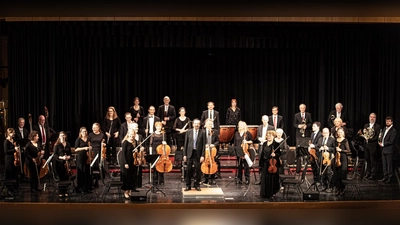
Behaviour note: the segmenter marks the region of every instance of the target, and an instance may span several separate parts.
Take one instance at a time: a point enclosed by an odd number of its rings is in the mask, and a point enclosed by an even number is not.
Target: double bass
[[[201,171],[205,174],[215,174],[218,170],[218,166],[216,162],[215,161],[215,157],[217,153],[216,147],[214,146],[211,147],[211,143],[209,143],[206,145],[205,152],[205,159],[202,164],[201,167]],[[213,134],[213,130],[211,130],[210,133],[211,137]]]
[[[169,145],[165,144],[159,144],[156,149],[158,155],[159,153],[160,157],[160,158],[157,162],[156,166],[156,170],[161,173],[166,173],[171,171],[173,166],[171,160],[170,162],[169,156],[171,149]],[[164,134],[165,134],[164,130],[162,130],[163,138],[163,143],[164,141]]]

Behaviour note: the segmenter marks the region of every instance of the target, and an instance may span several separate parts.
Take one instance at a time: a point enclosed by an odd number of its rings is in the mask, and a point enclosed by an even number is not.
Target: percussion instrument
[[[251,132],[252,137],[252,141],[258,140],[257,139],[257,130],[259,126],[260,125],[249,125],[246,127],[248,127],[250,134]]]
[[[219,141],[222,143],[227,143],[231,141],[234,136],[235,132],[236,125],[222,125],[220,126],[219,137]]]

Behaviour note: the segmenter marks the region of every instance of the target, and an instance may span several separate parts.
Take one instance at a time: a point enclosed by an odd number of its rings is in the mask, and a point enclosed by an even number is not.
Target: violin
[[[327,166],[330,166],[331,164],[330,154],[329,152],[325,150],[322,155],[323,157],[322,165],[323,164]]]
[[[217,151],[216,147],[214,145],[212,148],[210,143],[206,145],[205,154],[205,159],[202,164],[201,167],[201,171],[205,174],[213,174],[217,172],[218,168],[218,166],[216,162],[215,163],[215,158]],[[211,130],[210,133],[211,137],[213,134],[213,130]]]
[[[133,153],[134,163],[135,166],[138,166],[146,164],[146,161],[144,157],[145,154],[144,147],[140,147],[140,150],[137,150]],[[139,146],[141,146],[141,143],[139,143]]]
[[[314,148],[310,148],[309,152],[310,154],[310,162],[311,162],[315,161],[313,160],[318,161],[318,158],[316,153],[316,149]],[[311,140],[309,140],[309,144],[311,144]]]
[[[161,173],[169,172],[171,171],[173,166],[171,160],[170,162],[169,156],[171,149],[169,145],[165,144],[161,144],[156,147],[157,154],[161,155],[156,165],[156,170]],[[163,138],[163,143],[164,141],[164,130],[162,130]]]
[[[271,158],[269,159],[269,163],[268,172],[271,173],[276,173],[277,171],[277,160],[276,158],[271,156]],[[275,149],[272,149],[271,155],[275,152]]]
[[[338,167],[342,166],[341,165],[341,163],[340,159],[341,155],[340,152],[336,152],[335,166]],[[338,146],[340,149],[340,142],[338,142]]]
[[[91,164],[91,163],[93,156],[92,157],[93,152],[91,152],[90,147],[90,142],[88,142],[88,146],[89,148],[87,152],[86,151],[87,157],[86,164]]]
[[[105,139],[102,139],[102,146],[101,155],[102,159],[106,159],[106,150],[107,148],[105,144]]]
[[[15,151],[14,154],[14,166],[20,166],[21,161],[20,161],[21,159],[19,151]],[[18,146],[16,142],[14,142],[14,146],[19,148],[19,144]]]
[[[69,177],[73,175],[73,173],[70,167],[70,164],[68,159],[64,160],[66,161],[64,165],[66,170],[66,175]],[[66,153],[65,156],[67,156]]]

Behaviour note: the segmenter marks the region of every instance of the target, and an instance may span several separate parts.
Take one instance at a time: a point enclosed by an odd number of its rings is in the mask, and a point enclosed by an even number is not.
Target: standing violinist
[[[195,167],[195,171],[196,175],[193,187],[198,191],[201,191],[200,185],[201,177],[201,164],[204,160],[205,138],[205,134],[204,130],[200,129],[200,120],[196,118],[193,121],[193,128],[188,130],[185,135],[184,152],[184,156],[183,158],[184,162],[187,162],[186,188],[183,190],[187,191],[191,190],[191,179],[193,175],[193,170],[192,165],[196,166]]]
[[[248,129],[246,122],[242,121],[239,121],[238,126],[238,131],[235,132],[234,139],[234,146],[237,147],[242,147],[243,151],[247,148],[248,148],[248,144],[252,144],[252,136]],[[244,169],[245,183],[247,186],[250,182],[250,169],[248,164],[244,157],[244,156],[240,157],[237,157],[238,165],[237,184],[241,184],[242,183],[242,179],[243,167]]]
[[[311,151],[315,151],[315,155],[319,160],[321,157],[320,152],[316,150],[316,146],[317,146],[319,140],[322,136],[320,129],[321,123],[317,121],[313,123],[312,127],[312,131],[311,138],[309,142],[309,145],[308,150],[310,153],[311,154]],[[312,156],[309,157],[313,157],[310,163],[311,163],[311,166],[313,174],[313,178],[315,183],[320,182],[319,169],[319,161],[316,160],[315,157],[311,155]]]
[[[134,171],[135,187],[134,191],[136,191],[136,188],[142,187],[142,165],[143,164],[139,163],[135,166]],[[139,132],[139,128],[137,123],[134,123],[132,128],[133,136],[133,137],[137,144],[138,145],[142,143],[143,143],[144,138],[143,137]],[[144,147],[143,145],[138,148],[138,150],[141,153],[136,155],[139,156],[143,159],[146,154],[146,152]],[[137,162],[142,162],[141,159],[137,159],[136,158]]]
[[[38,132],[34,130],[29,134],[29,138],[30,142],[28,142],[25,148],[26,164],[29,171],[29,178],[32,193],[38,192],[42,190],[38,185],[39,183],[39,179],[38,174],[40,174],[40,171],[41,167],[37,165],[40,164],[40,155],[42,156],[46,153],[39,142],[38,144],[39,138]]]
[[[156,128],[153,134],[150,138],[150,144],[149,153],[150,155],[155,154],[157,154],[157,150],[158,146],[162,147],[162,146],[167,144],[167,142],[165,140],[164,134],[162,131],[162,124],[159,120],[158,122],[155,122],[155,128]],[[153,184],[156,185],[164,185],[164,173],[161,173],[156,170],[155,170],[153,174]]]
[[[316,150],[319,150],[321,156],[319,161],[320,163],[320,168],[321,174],[320,172],[321,180],[322,184],[326,186],[323,187],[323,191],[327,191],[325,192],[330,193],[332,192],[332,180],[334,173],[332,169],[333,154],[335,150],[336,146],[335,143],[335,139],[330,136],[329,128],[324,128],[322,131],[322,138],[320,138],[316,146]]]
[[[336,191],[335,195],[341,197],[343,196],[344,192],[345,186],[342,181],[347,179],[347,174],[348,165],[347,158],[347,154],[351,153],[348,141],[345,137],[345,132],[343,128],[339,128],[337,131],[336,146],[336,154],[335,163],[337,160],[341,161],[339,166],[336,162],[335,165],[335,169]],[[338,159],[338,158],[338,154],[340,155],[340,159]]]
[[[106,140],[106,136],[102,131],[101,133],[100,124],[95,122],[92,126],[92,131],[88,136],[90,143],[92,147],[93,154],[95,158],[97,157],[96,161],[93,164],[92,170],[100,171],[100,159],[102,156],[101,152],[102,152],[103,145],[105,145],[106,144],[102,141]],[[99,187],[98,181],[100,177],[96,176],[97,177],[94,177],[95,182],[94,183],[94,187]]]
[[[262,118],[262,123],[257,129],[257,142],[259,143],[257,151],[258,151],[258,155],[260,155],[262,150],[262,147],[264,143],[266,140],[266,134],[268,130],[275,130],[274,126],[270,125],[269,124],[269,118],[267,115],[263,115]],[[259,167],[259,173],[261,177],[262,166],[264,166],[260,164]],[[255,183],[256,185],[260,185],[261,184],[261,180],[260,180]]]
[[[75,142],[75,152],[77,152],[77,158],[76,162],[77,166],[77,186],[78,192],[88,193],[91,189],[92,191],[92,186],[90,170],[90,165],[92,161],[94,158],[94,154],[92,154],[92,148],[89,141],[88,134],[86,127],[81,127],[80,130],[79,135]],[[91,155],[90,158],[88,156],[89,152],[89,150]]]
[[[136,140],[134,138],[134,131],[130,129],[122,141],[122,148],[119,159],[120,159],[121,179],[123,183],[121,189],[124,190],[124,196],[126,199],[130,199],[130,195],[132,191],[136,191],[135,176],[134,168],[135,168],[134,164],[133,151],[137,144]]]
[[[69,180],[71,174],[70,173],[67,169],[71,170],[70,169],[70,168],[68,160],[70,159],[71,155],[71,149],[70,145],[66,140],[67,135],[64,131],[60,131],[59,136],[56,142],[54,147],[55,169],[59,178],[59,181],[65,181]],[[68,190],[59,188],[59,197],[68,197],[67,191]]]
[[[14,144],[14,140],[15,132],[13,128],[8,128],[6,131],[6,139],[5,139],[3,144],[5,156],[5,177],[4,175],[5,180],[16,180],[17,182],[17,187],[18,185],[18,176],[17,169],[19,169],[19,166],[14,165],[15,159],[16,156],[18,161],[19,160],[20,160],[19,153],[20,155],[19,147],[15,146]],[[14,194],[14,190],[10,188],[7,192],[8,194],[13,196]],[[18,162],[21,163],[20,161]]]
[[[206,141],[206,145],[208,145],[210,146],[210,150],[215,147],[218,153],[219,143],[219,138],[217,133],[213,131],[212,126],[213,122],[211,119],[207,119],[205,122],[205,129]],[[215,173],[213,174],[204,174],[205,178],[205,180],[203,183],[203,184],[208,185],[214,185],[216,184],[215,179]]]
[[[262,166],[261,179],[261,183],[260,196],[264,198],[274,198],[276,193],[280,190],[280,185],[278,169],[281,165],[280,164],[279,158],[281,154],[280,148],[278,148],[279,144],[274,139],[276,136],[276,132],[273,130],[268,130],[266,136],[266,142],[263,144],[261,153],[259,157],[259,162]]]

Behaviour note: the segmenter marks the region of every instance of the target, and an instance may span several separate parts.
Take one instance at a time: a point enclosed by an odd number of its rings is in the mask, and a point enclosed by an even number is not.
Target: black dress
[[[235,111],[234,112],[230,106],[227,110],[226,117],[226,125],[233,125],[238,126],[238,123],[241,119],[241,113],[240,108],[236,107]]]
[[[188,117],[185,118],[185,120],[181,120],[179,116],[175,121],[174,123],[173,130],[177,132],[174,133],[174,138],[176,141],[177,146],[177,150],[181,150],[181,149],[184,145],[184,143],[185,133],[181,133],[175,130],[178,129],[182,129],[186,124],[188,125],[184,128],[186,129],[190,129],[192,128],[191,123],[187,123],[190,121],[190,118]]]
[[[18,180],[17,170],[18,166],[17,168],[14,164],[14,159],[15,147],[12,142],[6,139],[5,139],[3,144],[5,156],[5,179],[8,180]]]
[[[88,140],[89,140],[91,144],[94,156],[95,158],[97,154],[98,156],[97,161],[93,163],[92,170],[100,171],[100,164],[101,154],[102,144],[101,144],[103,139],[106,140],[106,136],[105,134],[101,132],[98,134],[96,134],[92,132],[88,136]],[[94,176],[95,181],[95,186],[97,186],[98,182],[98,180],[101,178],[98,176]],[[103,168],[103,175],[105,175],[105,168]],[[106,164],[103,165],[106,166]]]
[[[67,141],[65,147],[62,143],[58,143],[54,148],[54,155],[56,166],[56,168],[55,168],[60,181],[64,181],[69,180],[69,176],[67,171],[66,168],[66,161],[62,159],[58,158],[64,156],[64,155],[71,156],[71,148],[69,143]]]
[[[27,168],[29,171],[29,179],[31,186],[31,190],[36,189],[34,190],[38,190],[38,178],[37,173],[40,174],[40,171],[41,167],[36,165],[36,164],[32,159],[37,157],[39,152],[42,150],[41,146],[38,142],[37,145],[37,147],[33,145],[31,141],[29,141],[26,146],[25,149],[26,162]]]
[[[143,119],[145,116],[145,112],[143,107],[141,106],[139,106],[139,110],[135,110],[133,105],[129,109],[129,113],[130,111],[132,118],[132,120],[133,122],[135,117],[136,119],[138,113],[141,116],[138,118],[137,125],[138,123],[139,132],[140,132],[145,129],[143,129]],[[146,135],[143,133],[143,134],[141,132],[142,136]],[[123,136],[122,139],[124,138]]]
[[[260,165],[263,165],[261,175],[261,183],[260,196],[264,198],[269,198],[276,194],[279,190],[280,189],[279,174],[280,161],[279,158],[281,154],[281,153],[280,149],[275,149],[280,145],[274,141],[269,145],[268,146],[268,142],[264,142],[262,149],[261,154],[259,157],[259,161]],[[276,166],[278,169],[276,173],[270,173],[268,172],[268,168],[270,165],[269,161],[270,161],[272,151],[273,147],[275,150],[275,154],[274,158],[276,159]]]
[[[77,161],[76,159],[77,167],[77,184],[80,191],[85,192],[92,189],[92,186],[90,170],[90,164],[87,164],[88,155],[87,157],[88,150],[82,150],[84,151],[79,151],[77,154]],[[75,142],[75,149],[83,147],[88,147],[89,138],[88,137],[86,142],[82,139],[81,138],[77,138]]]
[[[242,177],[243,169],[244,167],[244,173],[246,181],[250,182],[250,169],[248,164],[244,157],[237,157],[238,165],[238,177],[237,177],[239,181],[242,181]],[[245,135],[246,138],[246,141],[252,140],[252,136],[250,132],[248,131],[241,136],[239,131],[236,131],[234,137],[234,146],[239,147],[241,146]]]
[[[118,137],[116,138],[114,137],[114,133],[119,132],[121,124],[119,117],[116,118],[112,120],[104,118],[103,124],[102,125],[102,129],[104,133],[108,132],[110,133],[110,137],[108,141],[106,138],[107,148],[107,150],[106,155],[107,153],[107,159],[113,160],[116,159],[116,147],[120,146],[120,143],[118,143],[119,138]]]
[[[121,178],[123,184],[121,188],[123,190],[133,190],[136,188],[135,181],[135,176],[134,178],[135,173],[134,168],[135,168],[134,164],[134,160],[132,150],[134,149],[134,145],[136,145],[136,140],[132,143],[126,140],[122,143],[122,149],[120,154],[122,154],[120,158],[120,162]],[[129,168],[125,168],[125,164],[128,164]]]
[[[340,158],[341,166],[337,168],[335,163],[334,170],[334,177],[336,189],[339,191],[344,191],[345,187],[345,186],[342,181],[347,179],[347,172],[348,166],[346,150],[349,149],[348,139],[343,139],[340,143],[336,140],[336,146],[338,146],[340,144],[340,149],[342,150],[340,153]],[[335,149],[335,157],[336,155],[336,147]],[[332,161],[335,161],[336,163],[336,158]]]

